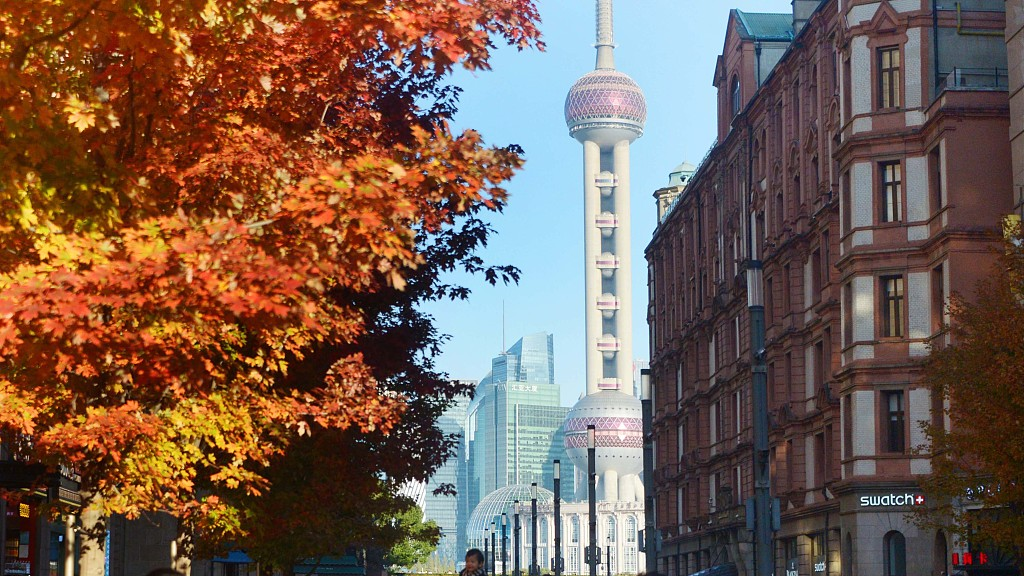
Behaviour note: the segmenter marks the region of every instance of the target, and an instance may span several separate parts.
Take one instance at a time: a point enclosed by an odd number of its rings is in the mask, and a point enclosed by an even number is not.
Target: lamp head
[[[560,460],[556,458],[553,462],[553,476],[555,480],[560,480]]]
[[[594,425],[587,425],[587,445],[588,449],[594,449],[596,446],[596,429]]]

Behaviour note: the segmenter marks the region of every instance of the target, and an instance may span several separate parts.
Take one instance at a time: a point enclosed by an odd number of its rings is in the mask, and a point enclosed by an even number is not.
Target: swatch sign
[[[891,493],[884,495],[860,496],[860,507],[890,507],[919,506],[924,505],[925,499],[923,495],[906,493],[902,494]]]

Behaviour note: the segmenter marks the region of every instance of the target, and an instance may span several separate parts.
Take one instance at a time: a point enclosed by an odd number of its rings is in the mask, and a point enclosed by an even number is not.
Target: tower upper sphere
[[[642,135],[647,112],[646,102],[642,90],[628,75],[613,69],[599,69],[583,75],[571,88],[566,98],[564,112],[570,135],[580,138],[577,132],[604,128],[623,129],[633,133],[631,140]]]

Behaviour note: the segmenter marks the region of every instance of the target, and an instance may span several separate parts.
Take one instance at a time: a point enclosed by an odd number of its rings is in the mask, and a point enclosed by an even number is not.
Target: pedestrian
[[[465,568],[460,572],[460,576],[486,576],[485,558],[483,552],[475,547],[467,551],[465,558]]]

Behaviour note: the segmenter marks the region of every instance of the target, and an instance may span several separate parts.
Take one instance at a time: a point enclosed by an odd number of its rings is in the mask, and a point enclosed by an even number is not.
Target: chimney
[[[799,34],[822,0],[791,0],[793,15],[793,27],[794,35]]]

